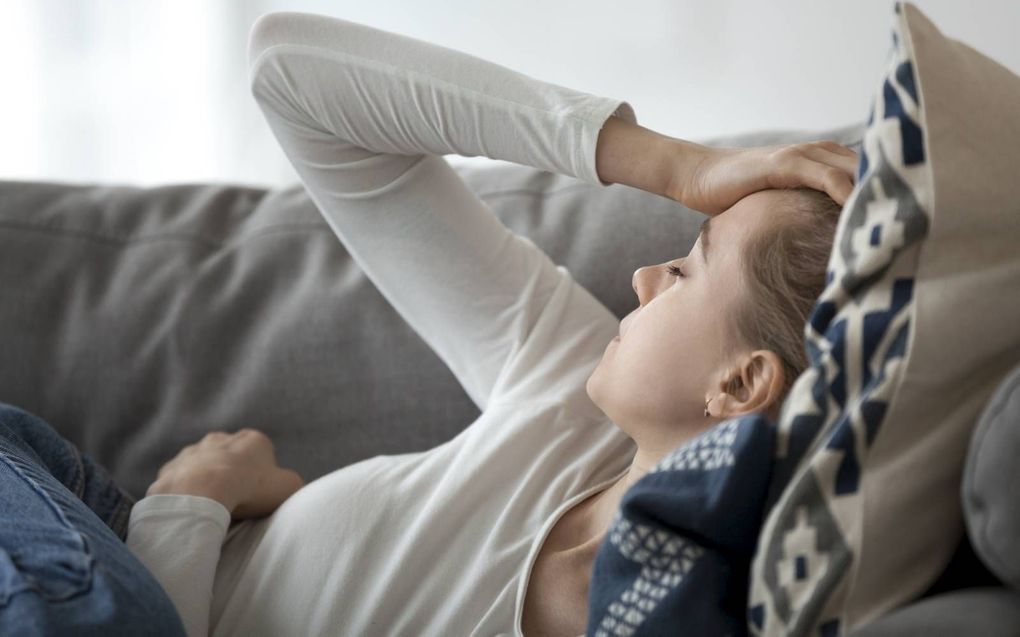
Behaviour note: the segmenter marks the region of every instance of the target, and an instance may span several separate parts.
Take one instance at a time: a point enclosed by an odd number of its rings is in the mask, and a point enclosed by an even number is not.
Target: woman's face
[[[705,401],[719,394],[722,383],[738,362],[723,357],[728,347],[734,346],[729,330],[740,299],[745,292],[745,283],[739,257],[748,238],[777,222],[778,190],[765,190],[751,194],[703,224],[701,233],[688,256],[637,269],[632,278],[639,306],[621,321],[619,339],[608,343],[602,358],[589,378],[586,387],[589,397],[623,430],[641,446],[666,451],[718,421],[704,416]],[[684,276],[673,276],[669,266],[677,267]]]

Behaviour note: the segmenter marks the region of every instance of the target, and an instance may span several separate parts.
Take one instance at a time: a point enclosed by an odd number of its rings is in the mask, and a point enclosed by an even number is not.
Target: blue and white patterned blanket
[[[669,453],[623,495],[619,510],[596,557],[589,596],[587,637],[607,637],[621,635],[747,635],[747,585],[750,565],[764,513],[763,508],[770,478],[775,440],[774,424],[763,414],[752,414],[722,422]]]

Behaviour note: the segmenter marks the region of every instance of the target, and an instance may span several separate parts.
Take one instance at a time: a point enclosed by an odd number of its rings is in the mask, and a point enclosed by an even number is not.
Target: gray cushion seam
[[[112,243],[123,245],[147,243],[162,241],[182,241],[219,248],[245,242],[250,239],[275,233],[308,230],[333,231],[326,222],[294,222],[269,225],[250,232],[230,241],[216,241],[200,235],[187,233],[163,233],[148,235],[110,235],[75,229],[61,228],[8,220],[0,220],[0,228],[31,231],[55,235],[88,239],[99,242]]]

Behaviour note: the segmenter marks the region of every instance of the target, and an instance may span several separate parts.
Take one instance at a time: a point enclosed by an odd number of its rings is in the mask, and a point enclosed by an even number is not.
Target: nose
[[[636,269],[632,278],[632,286],[638,298],[640,306],[643,306],[655,297],[662,286],[665,264],[661,265],[646,266]]]

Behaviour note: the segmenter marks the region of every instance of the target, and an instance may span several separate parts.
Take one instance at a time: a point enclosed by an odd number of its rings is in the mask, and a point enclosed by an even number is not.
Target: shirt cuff
[[[616,116],[635,124],[638,122],[632,106],[627,101],[611,98],[599,97],[597,102],[583,122],[586,130],[582,136],[582,143],[578,149],[580,154],[579,163],[583,171],[583,178],[590,183],[604,187],[612,184],[603,181],[598,177],[596,162],[596,152],[599,133],[609,117]]]
[[[208,497],[186,494],[155,494],[144,497],[136,502],[132,507],[128,524],[129,528],[138,521],[151,516],[169,513],[179,513],[184,512],[213,520],[225,531],[229,527],[231,520],[231,515],[228,509],[222,503]]]

